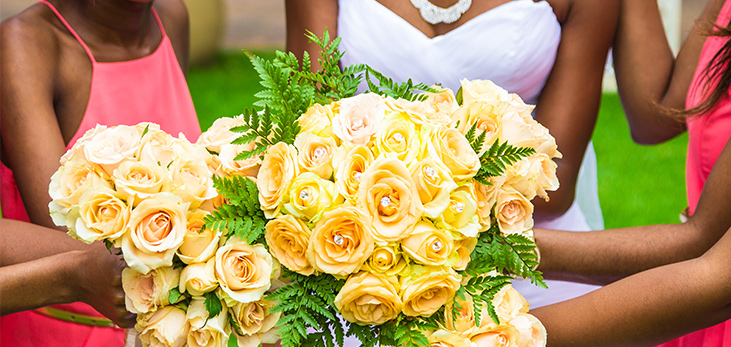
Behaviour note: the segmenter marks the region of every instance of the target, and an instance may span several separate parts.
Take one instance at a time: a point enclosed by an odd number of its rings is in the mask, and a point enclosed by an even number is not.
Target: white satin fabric
[[[409,79],[430,85],[438,83],[457,92],[461,78],[491,80],[508,91],[516,93],[529,103],[535,103],[552,69],[561,37],[561,27],[550,5],[546,1],[514,0],[483,13],[446,34],[430,38],[375,0],[339,0],[338,34],[342,39],[340,48],[345,52],[341,62],[345,65],[365,63],[398,82]],[[535,227],[580,231],[604,228],[597,192],[596,155],[590,142],[579,173],[574,204],[565,214],[553,220],[538,223]],[[515,280],[514,285],[528,300],[533,308],[564,300],[587,293],[598,287],[557,281],[547,281],[551,291],[536,287],[525,281]]]

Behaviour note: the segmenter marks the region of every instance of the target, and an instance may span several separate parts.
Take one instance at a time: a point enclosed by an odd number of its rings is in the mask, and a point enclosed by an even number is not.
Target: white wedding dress
[[[344,65],[365,63],[400,83],[409,79],[431,85],[438,83],[457,92],[461,78],[490,80],[511,92],[518,93],[527,103],[535,103],[552,69],[561,35],[561,27],[550,5],[546,1],[514,0],[481,14],[457,28],[443,35],[430,38],[375,0],[339,0],[338,36],[342,38],[340,49],[346,53],[341,60]],[[577,231],[604,229],[597,191],[596,155],[590,142],[579,173],[574,203],[565,214],[553,220],[537,223],[536,227]],[[525,296],[533,308],[561,301],[587,293],[598,287],[559,281],[547,281],[550,290],[538,288],[523,280],[515,280],[514,287]]]

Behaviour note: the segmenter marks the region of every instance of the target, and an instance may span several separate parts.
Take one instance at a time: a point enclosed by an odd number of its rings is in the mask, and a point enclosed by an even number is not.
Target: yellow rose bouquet
[[[279,274],[279,265],[262,244],[250,244],[228,230],[214,230],[205,226],[205,219],[223,202],[214,187],[214,174],[224,175],[220,159],[209,152],[205,145],[191,143],[183,136],[176,138],[162,131],[157,124],[144,123],[133,126],[98,126],[88,131],[61,159],[61,166],[52,177],[49,189],[52,200],[49,206],[54,223],[67,227],[71,236],[88,243],[99,241],[120,249],[128,266],[121,273],[127,311],[138,314],[136,328],[145,346],[224,346],[231,340],[242,346],[256,345],[277,340],[275,325],[280,316],[269,309],[276,303],[263,297]]]
[[[300,62],[293,55],[279,52],[271,62],[249,55],[265,89],[257,94],[261,111],[247,110],[239,117],[221,119],[202,137],[209,151],[217,155],[222,169],[231,175],[213,180],[226,201],[205,220],[212,230],[234,230],[251,244],[262,244],[282,266],[283,285],[265,297],[275,303],[269,310],[282,315],[277,327],[283,346],[343,346],[345,336],[356,337],[363,346],[447,346],[494,345],[545,346],[545,329],[528,311],[528,304],[509,284],[514,276],[529,278],[537,285],[546,286],[536,268],[539,260],[532,233],[532,200],[558,188],[553,158],[561,156],[549,132],[531,117],[533,107],[489,81],[463,81],[459,92],[408,82],[399,84],[364,65],[339,68],[338,39],[330,43],[326,32],[322,39],[309,35],[322,48],[321,71],[311,72],[309,55]],[[354,95],[363,75],[371,91]]]

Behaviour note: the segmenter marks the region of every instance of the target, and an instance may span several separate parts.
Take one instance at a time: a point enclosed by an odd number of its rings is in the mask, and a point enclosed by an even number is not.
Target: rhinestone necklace
[[[458,20],[464,12],[465,12],[471,7],[472,0],[460,0],[455,4],[447,8],[438,7],[428,0],[410,0],[413,6],[419,10],[420,14],[425,21],[431,24],[436,24],[442,22],[449,24]]]

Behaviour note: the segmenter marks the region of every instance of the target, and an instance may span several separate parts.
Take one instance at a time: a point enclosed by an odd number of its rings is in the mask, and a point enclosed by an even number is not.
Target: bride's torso
[[[338,35],[342,38],[341,49],[346,52],[342,60],[344,65],[365,63],[400,82],[410,78],[417,82],[432,84],[439,83],[456,91],[462,78],[473,79],[488,79],[511,92],[517,93],[528,102],[536,101],[553,67],[561,35],[561,26],[554,11],[546,1],[515,0],[499,5],[477,15],[443,34],[431,38],[385,6],[375,0],[339,0]]]

